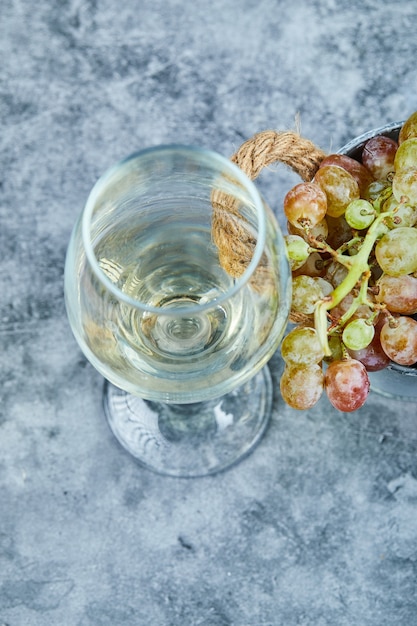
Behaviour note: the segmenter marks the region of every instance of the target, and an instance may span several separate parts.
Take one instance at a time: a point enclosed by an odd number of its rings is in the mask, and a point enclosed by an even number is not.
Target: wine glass
[[[270,375],[265,365],[276,350],[286,328],[289,311],[291,282],[283,237],[271,210],[267,207],[251,180],[234,164],[219,154],[194,147],[176,145],[155,147],[135,153],[111,168],[96,183],[76,224],[67,251],[65,274],[65,298],[69,321],[79,345],[90,362],[105,377],[104,408],[111,429],[121,445],[143,465],[159,473],[176,476],[202,476],[222,470],[246,455],[257,444],[269,420],[272,394]]]

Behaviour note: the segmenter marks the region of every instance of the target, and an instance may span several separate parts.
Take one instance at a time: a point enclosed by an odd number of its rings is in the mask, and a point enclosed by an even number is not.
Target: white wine
[[[111,381],[145,398],[177,402],[192,402],[219,395],[241,383],[258,370],[272,349],[265,347],[265,338],[276,322],[278,299],[258,292],[248,284],[228,298],[222,297],[233,289],[234,281],[220,266],[217,249],[211,241],[210,223],[172,220],[154,222],[143,215],[112,226],[108,233],[101,233],[94,245],[94,253],[100,269],[125,298],[116,299],[109,290],[104,290],[83,255],[78,272],[83,276],[85,301],[83,305],[84,342],[96,367]],[[104,320],[97,326],[94,320],[97,304]],[[141,303],[142,307],[134,306],[132,301]],[[274,349],[273,336],[270,343]]]

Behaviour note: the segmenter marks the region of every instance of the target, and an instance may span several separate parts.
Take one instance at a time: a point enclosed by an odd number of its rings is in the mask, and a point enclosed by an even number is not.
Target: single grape
[[[379,135],[374,137],[373,137],[366,142],[362,152],[362,163],[371,173],[376,180],[386,179],[389,174],[394,171],[394,160],[398,147],[398,143],[394,140],[388,137]]]
[[[366,189],[362,197],[370,202],[374,205],[378,203],[380,197],[384,195],[386,191],[391,185],[389,181],[383,180],[378,180],[371,183]]]
[[[337,409],[344,412],[351,412],[357,410],[365,403],[370,387],[369,378],[365,367],[361,362],[351,358],[332,362],[328,367],[325,374],[325,389],[330,402]]]
[[[309,256],[304,264],[300,267],[292,272],[292,276],[303,275],[314,277],[324,276],[326,270],[326,266],[324,261],[320,253],[316,252],[312,252]]]
[[[308,242],[313,238],[314,239],[320,241],[326,241],[328,234],[328,226],[326,218],[324,218],[313,226],[307,228],[299,228],[295,226],[288,221],[287,227],[289,234],[299,235]]]
[[[316,276],[318,277],[314,277],[315,280],[320,287],[323,297],[329,296],[333,291],[333,287],[331,283],[324,278],[320,276]]]
[[[296,327],[286,335],[281,344],[281,355],[285,362],[292,365],[303,364],[307,365],[320,363],[324,356],[324,352],[315,329],[308,327]]]
[[[304,182],[297,185],[290,190],[286,195],[284,199],[284,211],[287,218],[294,226],[299,227],[307,226],[312,227],[318,223],[326,216],[327,204],[326,196],[319,186],[312,183]]]
[[[304,275],[300,275],[293,278],[292,285],[292,310],[296,312],[308,315],[313,314],[316,303],[324,297],[323,286],[318,282],[319,278]]]
[[[363,164],[346,155],[340,154],[332,154],[325,157],[319,167],[323,167],[327,165],[333,165],[341,167],[351,174],[358,184],[361,196],[366,188],[372,183],[374,179],[372,175]]]
[[[309,365],[301,364],[299,365],[286,365],[280,380],[280,388],[281,394],[285,402],[294,409],[303,410],[313,407],[318,401],[322,394],[324,386],[324,375],[321,366],[317,364],[311,364]]]
[[[367,347],[371,342],[374,336],[375,332],[373,324],[362,318],[358,318],[347,323],[343,330],[342,337],[343,343],[348,349],[355,350],[360,350]]]
[[[330,363],[330,362],[338,360],[342,360],[344,355],[344,347],[341,340],[340,334],[333,334],[328,337],[328,345],[331,353],[329,356],[325,356],[323,360]]]
[[[417,136],[417,112],[412,113],[406,121],[405,121],[400,130],[398,141],[400,144],[409,139]]]
[[[347,222],[344,215],[336,218],[329,216],[325,217],[328,224],[329,233],[325,241],[335,250],[345,243],[351,240],[353,235],[351,226]]]
[[[380,371],[386,368],[391,362],[389,358],[382,348],[380,341],[380,333],[376,331],[374,337],[368,346],[360,350],[348,350],[350,356],[363,364],[368,372]]]
[[[349,172],[338,166],[330,165],[320,167],[315,176],[314,181],[325,192],[327,199],[327,215],[333,217],[339,217],[344,214],[346,208],[351,201],[360,198],[359,185],[354,178]]]
[[[406,227],[400,227],[386,233],[377,243],[375,247],[375,253],[378,264],[385,273],[391,276],[399,276],[412,273],[417,271],[417,229]]]
[[[381,333],[381,346],[391,360],[398,364],[409,366],[417,363],[417,321],[410,317],[404,316],[399,316],[393,322],[387,321],[382,328]]]
[[[371,342],[368,346],[361,350],[348,350],[349,355],[353,358],[363,363],[368,372],[379,371],[386,368],[391,362],[391,361],[381,346],[380,337],[381,329],[389,317],[386,311],[382,310],[377,317],[374,325],[375,333]]]
[[[310,253],[310,248],[307,242],[301,237],[297,235],[285,235],[284,239],[285,239],[286,248],[290,264],[291,270],[297,269],[303,265],[307,259]]]
[[[417,167],[416,166],[408,168],[400,169],[395,173],[392,183],[393,194],[398,202],[404,201],[413,205],[417,205]],[[415,164],[417,165],[417,159]]]
[[[392,185],[391,181],[393,176],[393,174],[388,184],[381,188],[379,191],[375,188],[374,193],[372,198],[368,200],[372,205],[377,212],[379,213],[385,210],[384,208],[388,200],[392,198],[393,194],[392,189]]]
[[[389,311],[393,313],[400,313],[406,315],[412,315],[417,313],[417,278],[412,275],[394,276],[383,274],[376,283],[377,291],[375,298],[380,303],[385,303]]]
[[[332,308],[330,312],[332,318],[336,323],[344,315],[345,315],[352,305],[356,296],[350,291],[336,306]],[[350,319],[356,319],[373,320],[375,316],[373,309],[365,303],[361,303],[357,308]],[[372,295],[368,293],[368,298],[371,299]]]
[[[337,261],[333,259],[328,265],[326,269],[326,273],[324,274],[324,278],[335,288],[345,279],[348,273],[348,269]]]
[[[383,212],[393,212],[393,214],[388,216],[385,221],[389,229],[396,228],[403,226],[412,227],[416,225],[417,221],[417,206],[412,205],[404,202],[399,202],[393,194],[383,205]]]
[[[371,263],[372,263],[370,268],[371,272],[371,278],[370,276],[371,283],[375,284],[378,279],[380,278],[383,273],[383,272],[379,265],[371,259]]]
[[[348,224],[353,228],[357,230],[362,230],[368,228],[373,222],[376,216],[376,212],[371,203],[364,199],[358,199],[350,202],[345,212],[345,218]]]
[[[395,171],[403,170],[416,167],[417,159],[417,137],[413,137],[402,142],[397,151],[395,157]]]

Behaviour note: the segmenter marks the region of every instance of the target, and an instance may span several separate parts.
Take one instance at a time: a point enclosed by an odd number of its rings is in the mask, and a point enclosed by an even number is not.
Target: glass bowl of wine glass
[[[283,237],[275,217],[251,181],[234,163],[214,152],[195,147],[176,145],[151,148],[135,153],[111,167],[95,184],[73,229],[67,253],[65,271],[65,300],[70,326],[85,356],[104,378],[104,411],[111,429],[119,443],[141,464],[161,474],[186,477],[207,475],[228,468],[250,452],[259,441],[268,423],[272,399],[271,378],[266,364],[279,345],[287,324],[291,298],[291,281]]]

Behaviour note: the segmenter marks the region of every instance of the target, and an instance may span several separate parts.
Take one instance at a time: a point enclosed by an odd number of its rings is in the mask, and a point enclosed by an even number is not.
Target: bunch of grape
[[[283,340],[281,351],[285,366],[280,385],[282,398],[295,409],[307,409],[317,403],[324,389],[333,406],[342,411],[349,412],[360,408],[366,400],[370,387],[368,373],[385,368],[392,362],[409,366],[417,364],[417,322],[413,317],[417,312],[417,111],[403,123],[397,139],[381,135],[369,139],[364,145],[360,162],[342,153],[325,157],[312,181],[298,184],[289,191],[284,200],[284,210],[288,223],[286,244],[291,267],[293,294],[290,320],[296,324]]]

